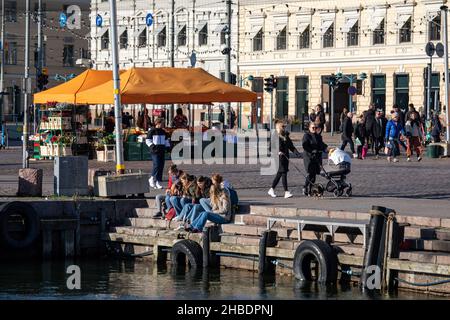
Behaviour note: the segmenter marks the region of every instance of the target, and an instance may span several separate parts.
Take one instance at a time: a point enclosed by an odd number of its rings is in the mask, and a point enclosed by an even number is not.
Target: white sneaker
[[[150,177],[149,182],[149,184],[151,188],[155,188],[155,182],[153,177],[154,176]]]
[[[423,158],[419,156],[418,158],[417,156],[417,160],[419,163],[422,159]]]
[[[394,158],[393,161],[395,163],[400,161],[396,158]]]
[[[180,224],[175,230],[176,231],[184,230],[184,224]]]
[[[358,156],[355,152],[353,155],[353,158],[357,158]]]
[[[268,192],[269,195],[274,198],[277,197],[275,193],[273,188],[271,188]]]
[[[288,191],[286,191],[284,197],[285,198],[287,198],[285,199],[289,198],[294,196]]]
[[[387,157],[387,161],[390,162],[391,162],[391,157]]]
[[[156,183],[156,184],[155,188],[158,189],[162,189],[163,188],[160,184],[158,180]]]
[[[407,162],[410,162],[411,161],[410,157],[407,157]],[[395,159],[394,158],[394,160],[395,160]]]

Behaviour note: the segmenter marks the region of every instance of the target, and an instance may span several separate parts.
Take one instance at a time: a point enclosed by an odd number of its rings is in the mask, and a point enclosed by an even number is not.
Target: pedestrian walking
[[[170,148],[170,144],[167,133],[164,129],[164,121],[161,117],[155,120],[155,127],[151,129],[148,133],[147,137],[146,142],[150,149],[153,164],[153,168],[151,176],[149,180],[149,184],[151,188],[162,189],[161,182],[164,168],[165,158],[165,154],[166,148]]]
[[[281,178],[283,187],[285,192],[284,197],[289,198],[293,196],[288,190],[287,175],[289,168],[289,151],[290,151],[299,156],[300,154],[293,144],[293,143],[289,136],[289,132],[286,129],[286,124],[279,120],[276,124],[276,132],[278,136],[279,142],[279,148],[278,152],[279,160],[279,165],[277,173],[272,183],[272,185],[268,193],[272,197],[277,197],[274,190],[278,184]]]
[[[345,107],[344,106],[342,113],[340,115],[340,127],[339,127],[342,134],[343,130],[343,125],[344,121],[346,118],[348,113],[348,109]]]
[[[348,112],[344,120],[343,121],[342,128],[342,132],[341,136],[342,142],[340,149],[344,151],[347,144],[349,144],[352,153],[354,158],[358,157],[355,151],[354,143],[352,138],[354,130],[352,119],[353,118],[353,114],[352,112]]]
[[[417,161],[422,161],[421,154],[421,149],[422,137],[424,136],[424,132],[423,127],[415,112],[411,112],[409,115],[409,118],[405,125],[405,129],[407,140],[407,162],[411,161],[410,157],[411,157],[413,150],[417,156]]]
[[[325,115],[323,108],[321,104],[317,104],[315,110],[315,117],[314,121],[316,125],[319,129],[318,128],[319,132],[317,133],[321,134],[323,132],[325,125],[326,122]]]
[[[377,109],[374,122],[373,123],[372,127],[372,131],[374,142],[375,159],[378,159],[379,157],[380,150],[383,150],[384,146],[384,142],[386,129],[387,120],[383,113],[383,109]]]
[[[374,140],[373,133],[372,128],[373,130],[373,124],[375,120],[375,106],[372,102],[364,115],[365,131],[365,135],[367,142],[367,144],[368,148],[372,150],[372,153],[374,150]]]
[[[434,113],[436,114],[433,114],[431,124],[431,135],[434,143],[435,142],[436,143],[441,142],[442,126],[441,122],[439,118],[439,114],[438,113]]]
[[[392,161],[397,162],[400,160],[396,157],[400,155],[399,143],[400,139],[400,134],[405,135],[404,127],[400,122],[400,117],[398,113],[393,113],[392,119],[388,121],[386,128],[385,137],[388,157],[387,158],[388,162]]]
[[[360,159],[365,159],[367,152],[368,147],[367,146],[367,140],[366,131],[365,118],[363,114],[361,114],[357,123],[355,127],[355,142],[357,146],[357,158]]]
[[[309,127],[309,131],[305,133],[303,137],[302,144],[304,151],[303,156],[304,162],[304,166],[307,173],[303,190],[304,195],[309,196],[311,190],[312,184],[314,184],[316,179],[316,175],[320,174],[322,161],[322,153],[326,151],[328,147],[323,141],[322,137],[319,132],[320,132],[320,128],[314,123],[310,123]]]
[[[420,116],[419,112],[415,110],[414,104],[410,103],[408,106],[408,110],[405,116],[407,122],[409,120],[412,113],[416,113],[416,120],[417,120],[423,123]],[[406,123],[405,124],[406,126]]]

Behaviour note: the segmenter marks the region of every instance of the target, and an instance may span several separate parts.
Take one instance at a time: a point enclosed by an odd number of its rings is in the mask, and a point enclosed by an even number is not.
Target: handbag
[[[356,138],[355,140],[355,144],[358,146],[362,145],[362,143],[359,138]]]
[[[176,212],[174,208],[172,206],[172,209],[171,207],[165,216],[165,219],[169,221],[170,221],[176,216]]]

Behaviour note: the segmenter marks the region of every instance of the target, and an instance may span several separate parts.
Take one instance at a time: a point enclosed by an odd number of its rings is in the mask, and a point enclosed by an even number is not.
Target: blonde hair
[[[223,191],[221,184],[223,181],[223,177],[219,174],[213,174],[211,178],[212,184],[210,190],[210,195],[211,203],[217,206],[218,206],[220,199],[220,197]]]

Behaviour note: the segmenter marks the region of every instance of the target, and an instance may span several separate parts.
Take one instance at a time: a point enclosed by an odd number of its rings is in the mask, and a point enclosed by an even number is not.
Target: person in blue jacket
[[[400,123],[400,118],[398,113],[392,113],[392,119],[388,121],[386,128],[385,138],[386,142],[386,147],[388,148],[387,157],[388,162],[392,162],[392,157],[394,162],[398,162],[397,156],[401,155],[400,154],[399,144],[400,140],[400,135],[405,136],[405,131],[403,126],[401,122]]]

